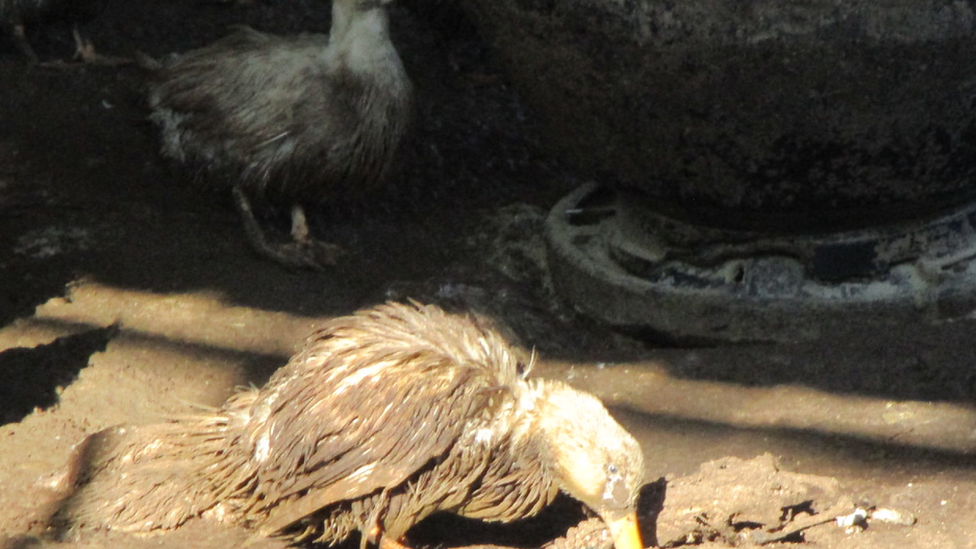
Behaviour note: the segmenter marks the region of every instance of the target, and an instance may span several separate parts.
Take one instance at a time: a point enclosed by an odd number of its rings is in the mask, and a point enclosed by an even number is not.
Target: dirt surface
[[[30,67],[8,41],[0,40],[0,374],[0,547],[239,547],[249,532],[196,521],[177,531],[149,537],[100,532],[55,542],[46,524],[63,493],[72,450],[86,435],[119,423],[145,423],[201,405],[218,406],[238,385],[261,384],[322,320],[388,299],[414,298],[495,318],[513,339],[541,353],[537,374],[563,379],[599,394],[644,446],[648,471],[641,512],[646,543],[722,547],[766,541],[831,548],[976,547],[976,479],[972,457],[976,449],[976,339],[971,321],[880,333],[865,325],[803,345],[664,348],[619,334],[574,315],[548,288],[540,228],[546,208],[581,182],[537,148],[528,131],[534,113],[524,111],[471,27],[445,3],[413,3],[393,9],[394,36],[418,92],[418,122],[390,188],[367,201],[323,207],[312,215],[314,231],[348,250],[336,268],[319,272],[286,271],[253,255],[228,197],[193,187],[186,175],[162,162],[141,100],[140,71],[134,67]],[[84,29],[103,53],[128,57],[138,50],[156,57],[205,45],[239,22],[279,33],[328,30],[329,5],[317,0],[239,4],[163,0],[118,2]],[[444,518],[422,526],[412,537],[420,547],[469,545],[603,547],[606,535],[571,502],[565,501],[525,524],[501,527]],[[67,59],[72,49],[69,30],[56,26],[34,33],[35,47],[43,59]],[[868,528],[837,528],[832,515],[850,515],[861,508]],[[912,526],[878,519],[877,508],[918,519]],[[279,540],[257,540],[256,547],[283,547]]]

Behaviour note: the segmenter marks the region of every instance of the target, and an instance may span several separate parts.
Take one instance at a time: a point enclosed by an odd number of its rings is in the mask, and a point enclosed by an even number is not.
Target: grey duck
[[[231,187],[249,239],[261,255],[289,266],[315,268],[335,263],[339,247],[311,238],[302,206],[352,196],[378,187],[387,178],[397,150],[409,124],[412,108],[412,86],[389,35],[387,5],[393,0],[334,0],[330,35],[310,34],[282,37],[243,28],[209,46],[177,56],[154,71],[149,94],[152,120],[161,128],[163,155],[189,166],[206,180]],[[251,202],[290,204],[292,217],[291,242],[274,243],[258,223]]]

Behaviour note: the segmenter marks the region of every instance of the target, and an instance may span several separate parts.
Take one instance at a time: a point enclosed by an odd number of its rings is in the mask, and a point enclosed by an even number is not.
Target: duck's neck
[[[366,65],[376,61],[387,59],[391,54],[396,55],[389,37],[388,15],[385,9],[379,6],[367,9],[361,9],[350,5],[349,1],[333,0],[332,23],[330,34],[330,43],[346,60],[349,64]]]
[[[531,457],[532,461],[538,462],[545,474],[550,475],[554,459],[552,446],[546,431],[548,427],[545,421],[545,411],[547,404],[548,384],[540,379],[533,379],[526,382],[523,389],[519,394],[516,404],[516,420],[513,426],[513,437],[515,441],[515,446],[524,449]]]

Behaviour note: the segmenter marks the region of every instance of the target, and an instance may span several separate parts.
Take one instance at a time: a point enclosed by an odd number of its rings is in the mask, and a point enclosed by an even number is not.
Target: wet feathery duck
[[[174,57],[154,72],[148,96],[154,122],[160,127],[163,155],[185,165],[203,180],[231,187],[250,241],[261,255],[291,267],[318,267],[335,263],[339,248],[311,237],[303,206],[350,197],[378,187],[386,180],[412,112],[412,86],[389,35],[387,5],[393,0],[334,0],[330,35],[306,34],[284,38],[245,28],[209,46]],[[268,236],[257,220],[251,203],[291,205],[291,240],[281,244]]]
[[[644,468],[641,446],[609,414],[597,398],[558,381],[524,378],[532,362],[495,332],[466,316],[452,315],[432,306],[387,304],[333,320],[310,337],[303,348],[260,389],[252,388],[235,395],[219,410],[161,424],[111,429],[88,438],[77,489],[58,514],[58,524],[72,531],[100,528],[139,532],[176,528],[191,518],[203,516],[243,524],[261,534],[336,543],[359,531],[362,542],[390,549],[403,546],[408,529],[437,510],[489,521],[511,521],[536,514],[561,491],[585,504],[607,523],[617,549],[641,549],[635,508]]]

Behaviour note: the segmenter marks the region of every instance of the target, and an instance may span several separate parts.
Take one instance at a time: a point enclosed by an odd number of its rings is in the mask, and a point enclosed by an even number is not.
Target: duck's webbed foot
[[[300,205],[293,206],[292,213],[291,243],[274,243],[269,240],[255,217],[248,198],[240,186],[235,186],[233,190],[236,204],[242,216],[246,233],[252,245],[259,255],[291,268],[302,268],[319,270],[336,264],[339,256],[343,253],[343,249],[337,245],[316,240],[310,235],[304,211]]]

